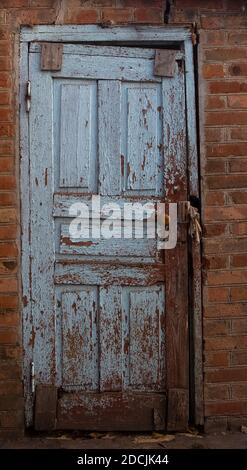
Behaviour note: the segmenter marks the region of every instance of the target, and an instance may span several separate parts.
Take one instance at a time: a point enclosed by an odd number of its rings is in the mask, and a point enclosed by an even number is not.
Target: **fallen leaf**
[[[189,432],[185,433],[178,433],[178,435],[184,436],[192,438],[197,438],[201,439],[204,437],[200,435],[199,435],[195,433],[196,434],[193,434]]]
[[[153,433],[152,436],[144,436],[136,437],[134,440],[135,443],[139,444],[154,443],[165,442],[169,442],[175,439],[175,436],[173,435],[168,435],[170,434],[165,435],[157,433]]]
[[[105,437],[105,433],[95,432],[91,432],[90,434],[89,432],[89,437],[93,439],[99,439],[103,437],[104,435]]]

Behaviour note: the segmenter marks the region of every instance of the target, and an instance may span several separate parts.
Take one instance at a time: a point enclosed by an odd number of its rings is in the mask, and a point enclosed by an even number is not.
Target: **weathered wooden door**
[[[30,377],[31,369],[33,390],[29,389],[26,400],[31,409],[34,403],[34,423],[37,429],[133,430],[172,429],[185,427],[188,419],[187,258],[187,225],[180,222],[177,247],[172,250],[158,250],[157,239],[139,238],[96,238],[90,234],[87,240],[76,240],[70,236],[69,225],[76,212],[69,210],[72,204],[85,203],[90,207],[92,195],[100,195],[104,203],[115,202],[121,207],[127,202],[141,203],[165,201],[178,202],[187,200],[186,163],[186,139],[184,73],[182,60],[175,61],[175,68],[170,77],[154,74],[155,49],[102,46],[63,45],[61,70],[55,71],[41,69],[41,44],[31,43],[29,55],[29,77],[31,84],[31,107],[29,113],[30,197],[30,254],[31,306],[30,315],[24,319],[26,364],[25,374]],[[89,229],[97,214],[90,208]],[[118,221],[121,230],[122,215]]]

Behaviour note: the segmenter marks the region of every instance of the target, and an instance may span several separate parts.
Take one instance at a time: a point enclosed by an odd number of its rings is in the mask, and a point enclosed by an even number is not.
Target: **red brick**
[[[0,411],[0,423],[2,428],[13,428],[11,427],[17,428],[15,427],[22,429],[24,425],[24,419],[23,410],[19,410],[17,411],[11,411],[13,412],[7,411]]]
[[[224,156],[222,157],[241,156],[247,156],[247,152],[246,145],[245,143],[229,143],[225,144],[216,144],[208,145],[206,149],[206,153],[207,157],[219,157]]]
[[[7,140],[0,140],[0,156],[2,155],[4,156],[9,155],[13,155],[14,151],[13,141]]]
[[[4,30],[4,28],[5,27],[1,26],[0,35],[0,40],[6,40],[8,39],[9,41],[10,37],[10,32],[8,30]]]
[[[219,0],[216,2],[213,0],[202,1],[194,0],[176,0],[176,7],[179,8],[196,8],[199,6],[202,11],[203,9],[210,10],[221,10],[223,7],[223,0]]]
[[[219,64],[205,64],[204,63],[202,71],[204,79],[220,78],[224,77],[224,69],[223,65]]]
[[[15,296],[4,295],[0,295],[0,303],[1,307],[7,308],[11,308],[12,309],[17,307],[18,305],[18,298]]]
[[[221,287],[213,288],[215,287],[211,287],[207,289],[207,296],[208,302],[224,302],[228,301],[229,297],[229,288],[225,287]]]
[[[12,242],[5,242],[7,243],[1,242],[0,245],[0,257],[13,257],[17,255],[17,248],[16,243]]]
[[[239,267],[247,267],[247,254],[242,253],[241,255],[232,255],[231,260],[231,266],[234,267],[238,268]]]
[[[12,67],[11,58],[8,56],[0,56],[0,70],[3,71],[10,71]]]
[[[102,11],[102,18],[103,22],[111,22],[111,21],[115,23],[127,23],[133,21],[133,14],[132,9],[126,8],[121,8],[115,9],[117,8],[104,8]]]
[[[223,189],[244,188],[246,188],[246,175],[236,175],[232,174],[232,175],[207,176],[206,181],[209,189],[218,189],[216,188]]]
[[[56,20],[56,8],[51,9],[39,8],[29,8],[27,9],[18,9],[12,10],[11,15],[11,20],[13,27],[17,29],[18,25],[34,25],[52,23]]]
[[[225,236],[228,232],[228,225],[226,224],[204,224],[203,231],[205,237],[214,237]]]
[[[242,284],[246,283],[247,281],[247,271],[245,270],[232,270],[230,271],[209,271],[207,274],[207,284],[212,286],[221,285]]]
[[[225,203],[225,195],[223,192],[217,191],[209,191],[211,192],[206,192],[205,197],[205,204],[209,206],[213,206],[224,205]]]
[[[151,5],[150,4],[150,0],[121,0],[121,5],[125,7],[138,7],[142,8],[147,7],[147,8],[154,7],[163,8],[163,4],[164,4],[163,0],[152,0]],[[106,0],[102,0],[102,5],[105,1]]]
[[[247,364],[247,351],[235,351],[231,353],[231,362],[233,366],[236,365],[238,366],[245,365]]]
[[[28,7],[29,5],[29,0],[11,0],[11,2],[8,0],[1,0],[1,7],[4,8]]]
[[[230,130],[230,135],[231,139],[243,140],[247,141],[247,128],[240,127],[242,128],[234,128]]]
[[[229,265],[229,256],[227,255],[220,256],[214,255],[210,256],[208,256],[204,257],[203,262],[203,264],[206,270],[209,269],[223,269],[228,267]]]
[[[191,24],[196,21],[198,25],[200,21],[199,15],[199,11],[198,8],[191,8],[181,9],[175,8],[172,13],[172,21],[177,24],[183,24],[183,25],[187,23]]]
[[[18,359],[22,357],[22,349],[19,347],[15,345],[4,345],[0,344],[0,357],[1,361],[3,358],[4,360],[9,359]]]
[[[23,391],[23,388],[21,382],[13,379],[14,380],[5,380],[0,382],[0,395],[4,396],[13,394],[14,395],[22,395]]]
[[[243,45],[247,45],[247,32],[243,31],[238,31],[236,32],[230,32],[228,36],[228,40],[229,44]]]
[[[237,93],[246,92],[247,90],[247,84],[246,82],[234,81],[226,81],[221,80],[223,81],[210,82],[208,85],[209,90],[211,93],[220,94]]]
[[[13,113],[12,109],[6,108],[0,108],[0,121],[12,121],[13,119]]]
[[[9,73],[5,72],[0,72],[0,87],[5,88],[10,87],[11,83],[11,78]]]
[[[212,351],[214,352],[207,351],[205,354],[205,358],[204,363],[206,367],[226,367],[230,365],[230,352],[226,351]]]
[[[13,361],[2,361],[0,371],[0,381],[6,380],[13,379],[13,376],[16,379],[21,379],[21,365]]]
[[[6,41],[0,41],[0,56],[9,56],[10,58],[12,51],[12,43],[8,40],[9,41],[5,40]]]
[[[208,48],[212,47],[224,45],[226,42],[226,35],[225,31],[202,31],[204,30],[200,31],[200,44],[206,45],[204,46]]]
[[[225,303],[211,306],[204,306],[204,316],[210,318],[225,318],[238,317],[247,316],[247,303],[238,303],[234,304]]]
[[[14,278],[0,278],[0,292],[4,293],[13,292],[17,292],[17,280]],[[11,254],[7,256],[12,256]]]
[[[10,157],[5,157],[0,158],[0,172],[7,173],[12,171],[14,166],[14,159]]]
[[[205,133],[205,141],[208,142],[219,142],[223,140],[224,139],[223,130],[222,128],[205,128],[204,135]],[[218,98],[212,96],[209,98]],[[220,101],[222,98],[223,97],[220,97]]]
[[[241,28],[246,29],[246,15],[240,14],[238,9],[238,13],[237,15],[233,15],[225,16],[225,25],[226,29],[237,30],[235,29]],[[235,5],[237,6],[236,2]]]
[[[13,137],[14,135],[14,125],[9,123],[5,123],[1,122],[0,125],[0,137]]]
[[[228,163],[229,171],[232,173],[247,173],[247,159],[237,159],[235,160],[230,160]]]
[[[16,209],[12,208],[0,208],[0,219],[2,223],[11,223],[16,221]]]
[[[0,399],[0,410],[3,411],[14,410],[12,411],[18,410],[22,410],[24,406],[24,401],[23,397],[16,395],[10,395],[8,396],[1,396]]]
[[[17,261],[15,260],[8,259],[6,260],[0,260],[0,275],[4,274],[6,275],[10,275],[17,272]]]
[[[235,349],[247,349],[247,336],[241,336],[234,335],[230,336],[217,336],[214,338],[205,338],[205,351],[209,351],[226,350],[231,351]],[[226,376],[224,380],[219,373],[220,369],[218,372],[218,381],[215,377],[214,380],[207,376],[207,382],[226,382],[234,380],[247,380],[247,370],[245,369],[241,370],[237,369],[225,369],[224,371]],[[243,378],[240,377],[245,377],[245,379]]]
[[[215,253],[219,254],[224,253],[237,253],[246,252],[247,250],[246,248],[247,244],[247,237],[242,237],[244,238],[230,239],[222,239],[218,240],[206,239],[204,242],[204,252],[207,254]]]
[[[231,385],[232,395],[232,399],[246,399],[247,395],[247,382],[246,383],[238,384],[233,384]],[[246,379],[247,380],[247,376]]]
[[[236,319],[232,320],[232,332],[234,333],[243,334],[247,334],[247,320],[245,319]]]
[[[223,15],[219,16],[202,16],[201,19],[201,25],[203,29],[223,29],[224,27],[224,19]]]
[[[0,192],[0,206],[10,206],[15,204],[16,202],[16,194],[13,192]]]
[[[247,57],[247,52],[245,47],[240,47],[224,48],[220,47],[222,48],[216,48],[208,50],[205,51],[205,56],[206,60],[220,61],[224,61],[223,62],[232,60],[241,59],[240,60]]]
[[[16,180],[14,176],[12,175],[2,175],[4,176],[0,176],[0,186],[2,190],[7,189],[5,190],[10,190],[15,188],[16,186]]]
[[[136,22],[141,23],[163,23],[163,11],[162,9],[150,8],[139,8],[134,11],[134,18]]]
[[[10,102],[10,93],[5,91],[0,91],[0,105],[8,105]],[[0,130],[1,132],[1,127]]]
[[[205,398],[206,401],[217,400],[226,400],[230,398],[230,386],[219,384],[214,385],[210,384],[205,386],[204,390]]]
[[[222,109],[226,108],[226,101],[224,96],[213,95],[209,95],[207,98],[206,103],[206,109],[213,110]]]
[[[14,225],[9,225],[4,226],[0,225],[0,240],[15,239],[16,237],[16,226]]]
[[[219,415],[238,414],[247,413],[247,401],[240,402],[240,401],[235,402],[233,401],[224,401],[226,402],[208,403],[206,404],[205,408],[205,412],[206,416],[215,415]]]
[[[95,9],[86,9],[80,8],[82,9],[78,9],[72,8],[74,9],[69,10],[68,15],[66,18],[65,23],[80,24],[84,24],[97,23],[99,19],[99,10]]]
[[[222,207],[206,207],[205,210],[205,220],[208,221],[216,221],[237,220],[241,220],[247,219],[247,206],[239,205],[241,206],[236,206],[230,207],[232,206]]]
[[[219,112],[210,112],[206,113],[206,125],[210,125],[214,126],[221,125],[238,125],[247,124],[247,113],[243,111],[237,111],[239,112],[233,111],[223,111]]]
[[[242,63],[235,63],[237,64],[233,64],[228,68],[228,72],[230,76],[237,76],[235,77],[243,76],[247,76],[247,65]]]
[[[14,344],[18,342],[19,335],[18,334],[15,328],[5,327],[7,328],[1,328],[0,331],[0,343],[3,344]],[[0,395],[1,393],[1,388],[0,390]]]
[[[223,160],[218,160],[214,159],[216,160],[207,160],[205,168],[205,174],[216,174],[225,173],[226,168],[225,161]]]
[[[226,382],[236,382],[246,381],[247,377],[247,369],[246,367],[243,367],[239,368],[228,368],[213,370],[207,370],[206,373],[206,378],[207,382],[211,383]],[[215,339],[210,339],[210,341],[216,341],[221,342],[225,341],[225,338],[213,338]],[[242,340],[247,339],[243,337],[242,337],[238,337]]]
[[[54,3],[54,0],[29,0],[30,6],[33,7],[51,7],[49,8],[53,7]]]
[[[238,301],[247,300],[247,286],[243,286],[239,287],[232,287],[231,290],[231,300],[234,301]]]
[[[228,196],[230,203],[235,204],[247,204],[247,191],[234,191],[228,193]]]
[[[232,235],[242,236],[246,236],[247,234],[247,222],[243,222],[241,223],[236,223],[231,225],[230,228],[230,233],[234,234]]]
[[[0,311],[0,327],[7,326],[19,326],[20,318],[19,314],[16,312],[5,312],[3,315]]]
[[[239,109],[244,108],[242,109],[247,108],[247,95],[237,95],[233,96],[229,96],[228,99],[228,106],[231,108],[237,108]],[[247,136],[244,137],[247,138]]]
[[[208,337],[213,336],[223,335],[227,335],[229,333],[230,327],[230,321],[226,320],[207,320],[205,321],[204,322],[204,335]]]

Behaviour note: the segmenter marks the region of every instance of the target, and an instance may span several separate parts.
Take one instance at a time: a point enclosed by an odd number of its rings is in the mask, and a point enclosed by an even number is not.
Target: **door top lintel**
[[[134,25],[126,26],[121,26],[103,27],[99,25],[75,25],[71,26],[49,25],[33,26],[32,28],[27,26],[21,27],[21,31],[20,38],[21,42],[45,41],[54,42],[68,42],[91,43],[97,44],[102,43],[131,44],[140,45],[163,45],[170,44],[178,45],[192,38],[192,31],[188,28],[180,27],[158,26],[138,26]]]

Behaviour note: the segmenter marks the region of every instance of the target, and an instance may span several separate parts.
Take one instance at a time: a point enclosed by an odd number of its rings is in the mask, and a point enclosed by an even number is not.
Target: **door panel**
[[[177,66],[175,77],[165,78],[153,76],[155,50],[148,49],[66,45],[64,49],[62,69],[58,72],[40,71],[40,46],[33,44],[29,56],[30,79],[32,84],[32,105],[30,113],[31,238],[32,262],[31,266],[32,286],[32,336],[29,346],[35,367],[36,384],[53,384],[58,390],[56,428],[78,429],[133,430],[165,429],[168,388],[168,369],[174,366],[166,362],[172,340],[167,338],[167,308],[173,309],[176,317],[176,304],[184,305],[179,314],[185,326],[184,341],[187,337],[187,266],[172,265],[172,258],[167,258],[157,245],[157,238],[147,238],[148,212],[144,219],[144,236],[141,228],[134,228],[134,213],[130,213],[124,227],[121,211],[113,216],[121,236],[117,238],[97,238],[92,228],[97,212],[91,201],[91,195],[100,195],[102,204],[114,202],[122,209],[125,203],[156,204],[160,201],[186,199],[185,163],[186,151],[184,76],[182,68]],[[82,240],[72,236],[69,230],[73,215],[69,209],[74,202],[88,204],[89,220],[84,221],[84,229],[89,235]],[[186,253],[186,228],[183,227],[182,254]],[[103,210],[100,214],[100,223],[103,227],[109,214]],[[175,298],[180,295],[181,279],[183,283],[182,303]],[[174,182],[176,186],[176,195],[171,199],[171,189]],[[174,127],[169,126],[175,111]],[[172,275],[174,291],[169,287]],[[177,347],[174,329],[174,352]],[[141,214],[137,208],[136,216],[140,219]],[[180,385],[186,390],[187,381]]]

